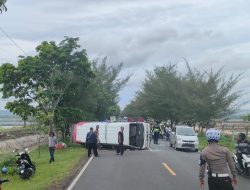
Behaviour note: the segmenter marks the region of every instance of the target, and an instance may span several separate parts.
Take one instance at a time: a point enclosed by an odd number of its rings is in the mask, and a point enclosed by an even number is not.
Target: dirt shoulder
[[[22,128],[20,129],[13,130],[7,131],[0,131],[0,141],[4,141],[12,139],[15,139],[26,136],[35,135],[39,133],[29,128],[28,129]]]

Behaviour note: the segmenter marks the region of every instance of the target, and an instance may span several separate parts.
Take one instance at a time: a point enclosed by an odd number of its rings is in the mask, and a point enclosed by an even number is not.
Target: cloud
[[[0,16],[0,24],[17,43],[30,54],[35,54],[34,48],[43,40],[51,40],[60,41],[65,36],[79,36],[82,47],[86,49],[90,58],[93,59],[99,56],[108,56],[109,65],[124,62],[124,69],[120,75],[125,76],[131,72],[133,75],[127,86],[121,93],[120,104],[124,107],[134,96],[145,76],[145,70],[152,70],[154,66],[167,64],[170,60],[178,62],[180,70],[185,70],[185,66],[182,60],[186,58],[192,67],[200,69],[217,69],[224,67],[223,71],[226,75],[244,73],[243,78],[235,88],[249,92],[250,88],[247,83],[250,79],[250,35],[250,26],[249,22],[250,16],[248,2],[244,0],[235,1],[219,0],[204,1],[196,0],[175,1],[169,0],[160,0],[156,1],[146,0],[107,0],[103,1],[95,0],[79,0],[65,1],[48,0],[38,1],[29,0],[23,1],[13,0],[7,2],[8,12]],[[9,60],[17,63],[17,56],[21,54],[4,36],[0,34],[0,63]],[[246,95],[243,99],[250,99],[250,95]]]

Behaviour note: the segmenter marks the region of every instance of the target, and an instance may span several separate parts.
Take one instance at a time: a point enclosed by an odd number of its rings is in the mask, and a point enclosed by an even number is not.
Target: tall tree
[[[57,45],[55,42],[42,42],[36,49],[38,54],[34,56],[21,57],[17,66],[8,63],[4,64],[0,67],[0,82],[2,86],[0,90],[3,94],[3,98],[14,97],[18,104],[18,106],[26,106],[30,112],[32,114],[45,123],[50,125],[50,129],[52,129],[56,110],[63,97],[68,90],[77,91],[80,85],[87,85],[90,81],[93,74],[90,63],[87,57],[86,51],[82,49],[79,50],[80,46],[78,44],[78,38],[74,38],[64,37],[66,38]],[[10,108],[16,103],[13,102],[6,105],[13,105],[5,107],[13,111],[17,110]],[[32,112],[34,108],[36,111]]]
[[[97,60],[93,61],[93,69],[95,74],[95,78],[91,86],[91,95],[95,94],[94,107],[94,111],[95,115],[98,120],[103,120],[108,118],[111,116],[118,116],[120,113],[120,109],[118,105],[119,97],[119,93],[120,91],[125,85],[129,79],[131,75],[129,75],[124,78],[123,79],[119,78],[119,75],[123,66],[123,64],[121,63],[115,66],[115,65],[108,66],[107,61],[107,57],[104,57],[100,62],[97,58]]]
[[[135,99],[125,110],[133,108],[134,109],[143,110],[144,114],[156,119],[165,120],[170,120],[171,124],[186,123],[192,126],[197,124],[203,128],[208,126],[215,119],[223,117],[235,111],[234,103],[236,99],[240,97],[240,93],[233,91],[234,86],[238,83],[241,75],[227,77],[222,74],[222,69],[216,72],[211,71],[209,72],[206,71],[202,72],[196,69],[191,69],[187,63],[188,70],[187,74],[182,74],[178,72],[177,65],[172,64],[162,67],[156,67],[153,72],[148,72],[145,80],[140,91],[137,94]]]

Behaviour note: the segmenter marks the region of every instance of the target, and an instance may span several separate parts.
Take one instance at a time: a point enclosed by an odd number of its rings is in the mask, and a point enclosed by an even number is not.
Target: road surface
[[[126,151],[124,156],[116,155],[115,152],[106,150],[100,151],[100,157],[94,158],[74,186],[72,190],[164,190],[162,189],[171,190],[196,190],[200,189],[198,181],[198,171],[199,153],[180,151],[176,151],[169,147],[169,143],[161,140],[159,145],[152,145],[151,150],[131,151]],[[236,188],[236,190],[242,190],[249,189],[250,185],[250,180],[239,176],[239,184]],[[207,186],[203,189],[208,190]]]

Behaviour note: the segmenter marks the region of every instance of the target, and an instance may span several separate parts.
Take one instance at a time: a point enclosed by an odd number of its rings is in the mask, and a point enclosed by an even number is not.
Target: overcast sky
[[[178,62],[178,66],[181,71],[185,70],[184,57],[188,60],[191,66],[200,69],[217,69],[224,66],[225,75],[244,73],[235,90],[244,90],[245,95],[241,98],[240,103],[250,99],[250,5],[248,0],[229,1],[225,0],[154,0],[62,0],[42,0],[38,1],[30,0],[7,0],[8,11],[0,15],[0,25],[17,43],[28,54],[35,54],[34,48],[42,41],[47,40],[61,41],[63,36],[80,37],[80,43],[87,51],[89,58],[93,59],[99,56],[108,56],[108,63],[113,64],[124,63],[124,68],[120,76],[126,76],[129,72],[134,74],[120,94],[120,106],[124,107],[134,96],[145,76],[145,70],[152,70],[155,65],[164,65],[171,61]],[[17,64],[17,56],[23,53],[17,48],[0,32],[0,63],[8,61]],[[250,104],[245,104],[241,109],[250,109]],[[5,101],[1,99],[0,110],[4,107]]]

